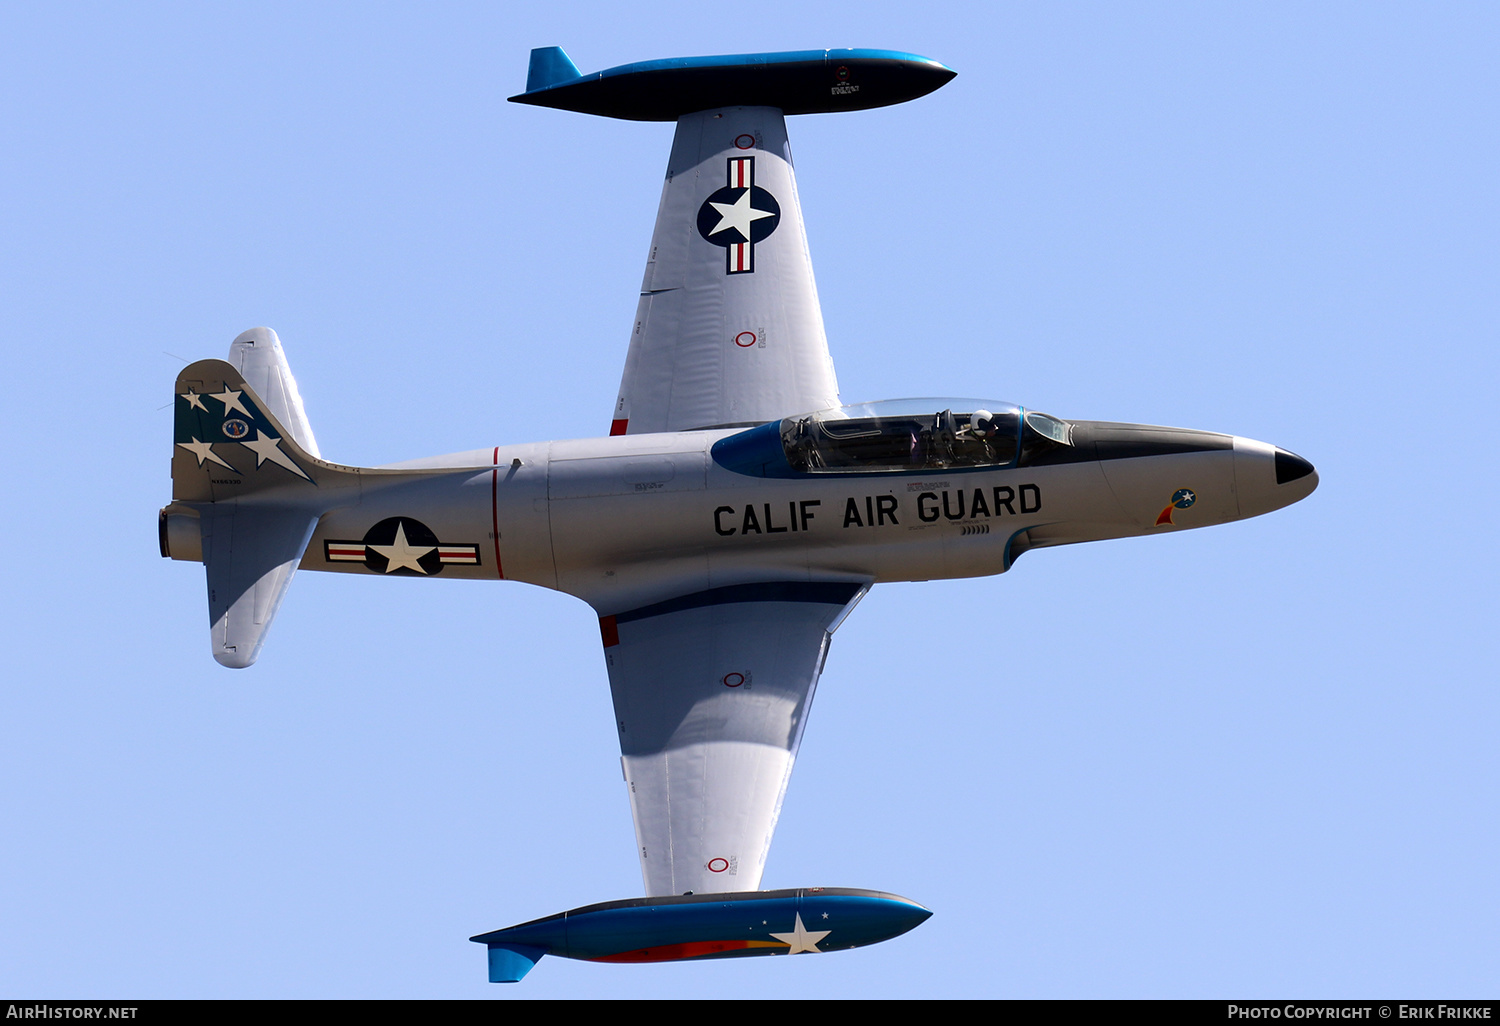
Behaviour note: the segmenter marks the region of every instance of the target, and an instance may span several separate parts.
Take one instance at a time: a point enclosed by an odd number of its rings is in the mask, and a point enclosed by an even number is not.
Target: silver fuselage
[[[735,431],[714,430],[622,436],[487,448],[393,465],[390,469],[414,472],[369,482],[355,503],[325,513],[301,564],[302,569],[373,573],[366,564],[330,561],[328,544],[360,539],[372,525],[391,517],[412,517],[428,525],[442,542],[478,546],[476,564],[442,566],[442,577],[518,580],[575,595],[604,613],[635,608],[688,592],[750,582],[846,579],[868,583],[971,577],[1002,573],[1027,549],[1221,524],[1264,513],[1297,501],[1316,488],[1316,473],[1278,484],[1275,447],[1248,439],[1215,434],[1221,447],[1206,451],[1080,460],[1052,465],[911,472],[817,473],[777,479],[749,476],[720,467],[711,454],[712,444]],[[1191,489],[1193,502],[1161,522],[1175,493]],[[1117,434],[1137,426],[1111,425]]]

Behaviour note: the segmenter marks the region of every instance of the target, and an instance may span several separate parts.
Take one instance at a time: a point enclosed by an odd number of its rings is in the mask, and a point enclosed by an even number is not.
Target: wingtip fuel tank
[[[693,112],[733,106],[772,107],[788,115],[869,109],[919,98],[946,84],[957,74],[935,60],[903,52],[866,49],[837,49],[677,58],[632,63],[583,76],[559,47],[533,49],[526,91],[508,99],[514,102],[639,121],[671,121]]]
[[[470,938],[487,946],[490,982],[518,982],[545,954],[598,962],[639,963],[826,952],[864,946],[897,937],[923,923],[932,913],[909,899],[883,892],[845,888],[807,888],[640,898],[591,905]]]

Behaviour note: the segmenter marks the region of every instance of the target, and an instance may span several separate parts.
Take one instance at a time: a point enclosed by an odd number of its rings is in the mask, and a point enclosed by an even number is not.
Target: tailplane
[[[262,327],[242,334],[231,347],[231,361],[205,360],[189,365],[177,376],[174,417],[173,502],[159,513],[161,555],[205,563],[213,657],[223,665],[241,669],[253,664],[319,519],[328,510],[358,500],[359,471],[321,461],[295,382],[275,333]]]

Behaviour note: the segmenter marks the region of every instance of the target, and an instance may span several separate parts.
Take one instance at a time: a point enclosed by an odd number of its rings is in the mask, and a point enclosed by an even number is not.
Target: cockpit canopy
[[[713,459],[729,469],[758,476],[789,476],[793,474],[912,472],[1022,465],[1041,452],[1070,444],[1071,428],[1066,422],[1004,402],[967,399],[907,399],[840,407],[787,418],[721,440],[713,446]]]

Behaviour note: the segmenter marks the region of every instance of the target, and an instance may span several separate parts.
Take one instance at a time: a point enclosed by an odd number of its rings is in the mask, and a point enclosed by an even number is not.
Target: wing
[[[755,583],[719,588],[600,618],[606,657],[644,880],[649,895],[758,890],[764,863],[832,631],[864,593],[868,585],[846,582]]]
[[[672,431],[757,423],[838,404],[838,387],[827,347],[781,110],[767,107],[732,107],[684,115],[678,121],[611,434]]]

